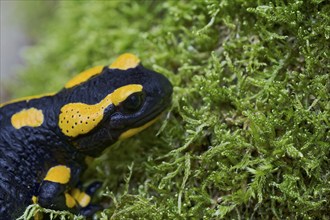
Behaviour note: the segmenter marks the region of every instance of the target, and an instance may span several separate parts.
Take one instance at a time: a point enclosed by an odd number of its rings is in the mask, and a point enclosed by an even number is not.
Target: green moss
[[[139,55],[145,66],[161,72],[169,78],[175,86],[174,91],[173,105],[164,121],[133,138],[115,145],[93,164],[93,169],[86,173],[86,180],[100,179],[104,180],[104,189],[96,198],[108,207],[100,215],[101,219],[276,219],[328,219],[330,211],[330,138],[329,133],[330,43],[330,4],[325,1],[230,1],[207,0],[203,1],[114,1],[102,2],[90,1],[60,2],[53,18],[39,44],[26,52],[27,67],[22,78],[24,83],[17,92],[17,96],[57,90],[72,76],[89,67],[99,64],[108,64],[119,54],[129,51]],[[158,133],[156,137],[150,138],[150,134]]]

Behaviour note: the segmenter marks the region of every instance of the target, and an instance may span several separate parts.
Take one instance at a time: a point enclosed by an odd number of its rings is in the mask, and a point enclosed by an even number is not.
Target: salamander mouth
[[[151,121],[156,118],[160,116],[170,105],[171,104],[167,104],[166,105],[164,101],[162,105],[161,103],[160,107],[154,109],[150,112],[148,113],[146,117],[144,117],[141,119],[135,122],[130,126],[133,128],[134,128],[142,126],[150,121]],[[165,100],[168,101],[167,103],[171,103],[170,102],[171,101]]]

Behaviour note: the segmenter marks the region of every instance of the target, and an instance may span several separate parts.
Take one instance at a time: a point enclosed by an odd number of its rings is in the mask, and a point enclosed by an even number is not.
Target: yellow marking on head
[[[42,110],[39,110],[35,108],[30,108],[28,109],[24,109],[19,112],[12,115],[11,120],[12,126],[17,129],[19,129],[22,127],[27,126],[32,127],[36,127],[41,126],[44,120],[44,116]]]
[[[45,180],[57,183],[64,184],[68,183],[70,179],[71,175],[71,171],[69,167],[62,165],[58,165],[58,166],[51,167],[47,173],[46,177],[43,179]]]
[[[122,140],[130,137],[136,134],[145,129],[151,125],[159,119],[159,117],[156,118],[150,121],[143,125],[143,126],[131,129],[128,130],[124,132],[119,136],[119,140]]]
[[[32,196],[32,200],[33,204],[37,204],[38,202],[38,198],[36,196]]]
[[[86,81],[93,76],[101,73],[104,66],[96,66],[81,73],[76,76],[69,81],[65,84],[65,88],[70,88],[79,84]]]
[[[140,61],[140,59],[134,55],[129,53],[125,53],[118,57],[109,67],[109,68],[114,69],[126,70],[130,68],[134,68],[139,65]]]
[[[142,85],[134,84],[123,86],[117,89],[107,96],[97,104],[91,105],[86,104],[82,103],[72,103],[65,105],[61,108],[61,112],[59,116],[59,126],[63,134],[67,135],[65,136],[75,137],[81,134],[86,134],[98,125],[101,121],[103,119],[104,111],[110,104],[118,105],[119,103],[123,101],[130,95],[136,92],[140,92],[143,88]]]
[[[66,205],[68,208],[72,208],[76,205],[76,201],[75,201],[74,197],[67,193],[65,193]]]
[[[1,102],[0,107],[4,107],[3,106],[17,102],[24,101],[24,100],[28,102],[29,101],[33,99],[42,98],[42,97],[51,96],[55,94],[56,93],[47,93],[40,95],[36,95],[24,97],[19,98],[11,100],[7,102],[2,103]]]
[[[137,92],[141,92],[143,88],[143,86],[138,84],[131,84],[119,88],[114,91],[114,92],[110,94],[110,99],[111,99],[113,104],[117,106],[120,104],[118,103],[120,103],[127,99],[126,98],[132,94]]]

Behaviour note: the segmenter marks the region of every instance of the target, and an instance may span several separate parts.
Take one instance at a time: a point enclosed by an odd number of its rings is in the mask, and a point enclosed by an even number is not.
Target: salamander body
[[[137,57],[131,54],[123,54],[109,66],[98,66],[81,73],[68,82],[62,90],[57,93],[22,99],[0,105],[0,219],[13,219],[22,215],[24,210],[29,204],[37,203],[43,207],[60,210],[68,210],[74,213],[90,216],[101,207],[90,202],[92,195],[101,183],[93,183],[84,191],[77,186],[81,175],[86,168],[85,161],[87,157],[98,157],[104,149],[119,140],[132,136],[152,124],[158,117],[170,104],[172,91],[172,85],[164,76],[143,67]]]

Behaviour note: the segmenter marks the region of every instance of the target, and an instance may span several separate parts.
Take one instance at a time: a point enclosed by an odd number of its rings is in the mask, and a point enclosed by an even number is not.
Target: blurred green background
[[[56,7],[58,3],[55,1],[21,1],[17,0],[13,1],[5,0],[0,2],[1,13],[0,14],[1,18],[0,35],[1,35],[0,42],[1,43],[0,50],[0,96],[0,103],[7,101],[13,96],[13,91],[16,90],[15,82],[20,81],[20,79],[17,75],[19,71],[23,68],[25,64],[23,56],[24,52],[28,47],[36,44],[40,39],[38,36],[44,32],[46,23],[51,19]]]

